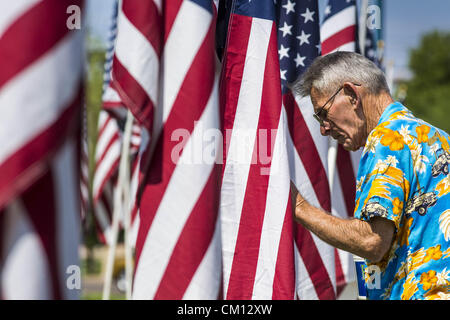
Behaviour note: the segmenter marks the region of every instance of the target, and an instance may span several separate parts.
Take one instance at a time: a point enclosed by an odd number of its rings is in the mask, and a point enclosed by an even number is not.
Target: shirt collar
[[[393,103],[392,103],[386,107],[386,108],[382,114],[377,125],[377,126],[386,121],[388,121],[391,116],[392,115],[397,112],[402,111],[408,111],[408,109],[399,102],[397,101]]]

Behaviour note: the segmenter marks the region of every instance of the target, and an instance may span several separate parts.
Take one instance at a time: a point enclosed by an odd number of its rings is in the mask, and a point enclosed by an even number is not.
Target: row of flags
[[[0,270],[1,298],[75,298],[80,292],[64,288],[65,267],[78,264],[76,250],[80,241],[77,227],[92,207],[100,240],[107,244],[112,243],[111,224],[127,109],[134,115],[130,149],[129,191],[132,201],[126,209],[131,213],[132,244],[135,248],[135,267],[133,283],[133,299],[336,299],[347,284],[355,280],[352,256],[328,245],[293,220],[290,201],[290,180],[315,205],[340,216],[352,216],[358,156],[338,148],[334,183],[329,185],[328,138],[320,136],[309,97],[296,97],[288,87],[319,55],[338,50],[356,51],[356,0],[328,0],[321,27],[317,0],[173,0],[124,0],[116,2],[106,58],[102,108],[99,117],[92,192],[89,197],[86,142],[76,140],[81,132],[82,32],[65,29],[65,23],[39,24],[41,37],[56,39],[37,43],[29,29],[23,39],[30,43],[29,58],[16,55],[19,67],[2,68],[0,72],[0,106],[2,113],[11,114],[8,126],[1,126],[0,139],[6,139],[4,129],[17,130],[12,124],[22,124],[30,133],[18,142],[11,141],[8,157],[0,157]],[[0,13],[9,24],[0,25],[0,54],[10,59],[8,36],[17,38],[25,25],[38,22],[48,14],[69,4],[61,0],[21,1]],[[15,99],[29,99],[49,109],[39,109],[43,123],[26,125],[27,114],[19,110],[17,100],[7,106],[1,101],[9,96]],[[30,275],[46,285],[30,281],[22,287],[15,282],[26,259],[39,260],[48,277]],[[27,80],[27,72],[47,81],[19,83]],[[13,91],[15,85],[27,88],[27,96]],[[81,176],[81,194],[77,189],[77,176]],[[2,172],[15,173],[9,168],[20,169],[14,177]],[[38,106],[23,104],[33,113]],[[39,91],[39,96],[33,97],[29,87]],[[82,199],[81,204],[83,215],[79,215],[78,198]],[[24,149],[26,161],[17,160]],[[31,245],[35,255],[26,255]],[[76,170],[81,157],[81,171]]]

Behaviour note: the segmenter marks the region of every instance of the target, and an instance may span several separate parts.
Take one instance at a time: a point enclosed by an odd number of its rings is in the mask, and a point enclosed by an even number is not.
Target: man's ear
[[[345,82],[343,85],[343,89],[346,96],[348,96],[349,99],[353,106],[354,105],[358,105],[360,98],[360,96],[356,86],[353,83],[349,82]]]

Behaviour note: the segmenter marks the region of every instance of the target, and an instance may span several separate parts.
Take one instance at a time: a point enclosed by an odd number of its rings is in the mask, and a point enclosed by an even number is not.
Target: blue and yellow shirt
[[[367,221],[376,216],[391,220],[395,225],[395,234],[391,249],[380,262],[373,264],[367,260],[366,284],[368,299],[450,299],[450,139],[447,133],[417,118],[401,104],[397,102],[388,106],[382,115],[377,126],[369,135],[360,162],[357,180],[356,195],[355,218]],[[372,273],[378,270],[379,274],[378,280]]]

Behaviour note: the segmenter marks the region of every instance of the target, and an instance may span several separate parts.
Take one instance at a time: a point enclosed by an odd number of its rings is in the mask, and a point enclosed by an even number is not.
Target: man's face
[[[322,120],[322,124],[320,128],[321,134],[325,136],[329,135],[333,138],[347,150],[351,151],[355,151],[364,146],[366,139],[366,120],[361,105],[361,101],[355,85],[346,83],[333,98],[331,94],[326,95],[321,93],[313,87],[311,91],[311,97],[313,104],[315,114],[322,110],[319,115]]]

